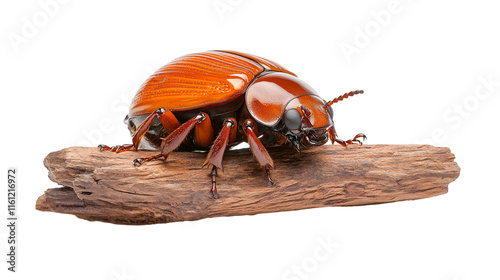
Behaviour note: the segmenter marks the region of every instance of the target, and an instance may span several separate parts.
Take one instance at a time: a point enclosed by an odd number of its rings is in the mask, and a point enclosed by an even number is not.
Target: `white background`
[[[1,279],[383,279],[419,279],[434,280],[500,279],[499,185],[498,181],[500,80],[499,5],[492,1],[389,1],[252,1],[242,0],[174,1],[70,1],[46,6],[49,0],[34,1],[3,1],[0,5],[0,77],[2,133],[1,139],[2,157],[0,170],[5,174],[8,167],[19,168],[19,192],[18,273],[9,273],[5,262],[0,265]],[[69,146],[130,143],[128,131],[122,122],[133,94],[152,71],[182,55],[212,49],[230,49],[258,55],[278,62],[307,82],[327,100],[348,91],[362,88],[366,93],[335,105],[335,122],[340,138],[348,138],[362,131],[368,136],[367,144],[391,144],[428,143],[451,148],[461,169],[461,176],[450,185],[449,194],[428,199],[362,207],[336,207],[252,216],[204,219],[200,221],[144,226],[123,226],[82,220],[70,215],[35,211],[35,200],[48,188],[58,187],[48,179],[42,160],[49,153]],[[2,221],[0,251],[5,261],[7,228]],[[4,181],[0,204],[2,216],[6,216],[6,185]],[[335,243],[329,254],[321,246],[321,240]],[[489,88],[481,80],[491,80]],[[346,55],[346,47],[355,52]]]

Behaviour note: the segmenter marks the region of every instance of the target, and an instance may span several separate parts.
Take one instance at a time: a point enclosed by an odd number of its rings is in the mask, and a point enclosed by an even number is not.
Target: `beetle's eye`
[[[285,124],[288,129],[292,130],[296,130],[300,128],[302,118],[300,113],[295,109],[291,109],[285,112]]]

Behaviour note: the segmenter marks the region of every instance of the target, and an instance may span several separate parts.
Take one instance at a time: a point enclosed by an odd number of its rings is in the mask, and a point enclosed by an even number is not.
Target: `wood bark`
[[[209,190],[211,185],[210,168],[200,168],[207,154],[192,152],[173,152],[166,162],[159,160],[145,163],[139,167],[135,167],[132,162],[135,158],[156,155],[158,151],[130,151],[119,153],[101,152],[96,148],[73,147],[50,153],[43,162],[49,171],[49,179],[65,187],[49,189],[36,201],[37,210],[72,214],[82,219],[120,224],[150,224],[203,219],[209,217],[245,215],[331,206],[347,206],[373,204],[425,198],[445,194],[449,184],[459,176],[460,169],[454,160],[454,156],[448,148],[435,147],[427,145],[375,145],[351,146],[348,150],[340,146],[325,145],[307,150],[299,153],[289,147],[268,149],[277,169],[272,170],[273,179],[278,183],[278,187],[268,187],[265,173],[248,150],[227,151],[224,160],[224,172],[219,172],[217,180],[220,199],[209,199]]]

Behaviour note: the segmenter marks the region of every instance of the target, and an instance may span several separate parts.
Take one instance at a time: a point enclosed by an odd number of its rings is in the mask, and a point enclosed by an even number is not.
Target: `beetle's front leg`
[[[358,138],[362,137],[364,142],[367,138],[364,134],[360,133],[353,138],[354,139],[346,140],[345,141],[336,137],[334,141],[336,142],[344,147],[348,148],[347,144],[357,144],[362,145],[363,143],[362,141],[357,139]]]
[[[353,144],[358,143],[356,144],[362,145],[363,143],[367,138],[363,133],[360,133],[358,134],[352,139],[344,141],[344,140],[337,138],[337,134],[334,127],[332,126],[328,131],[330,139],[332,142],[332,144],[336,142],[344,147],[348,148],[347,147],[348,144]],[[357,139],[359,138],[363,138],[363,141]]]
[[[272,179],[270,175],[270,168],[274,168],[274,164],[270,156],[267,151],[258,138],[256,133],[257,129],[257,124],[251,119],[247,119],[242,125],[243,130],[246,136],[251,150],[261,166],[265,169],[268,179],[268,185],[273,187],[276,183]]]

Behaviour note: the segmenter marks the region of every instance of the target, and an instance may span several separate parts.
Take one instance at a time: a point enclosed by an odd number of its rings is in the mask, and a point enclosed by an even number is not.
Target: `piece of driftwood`
[[[72,214],[83,219],[121,224],[150,224],[203,219],[209,217],[245,215],[331,206],[347,206],[373,204],[425,198],[447,193],[447,185],[459,176],[460,169],[454,160],[454,156],[449,149],[424,145],[376,145],[352,146],[348,150],[340,146],[325,145],[307,150],[300,153],[288,147],[269,150],[276,166],[271,175],[278,182],[278,187],[268,187],[265,173],[248,150],[227,151],[224,160],[224,173],[220,171],[217,179],[220,199],[209,199],[211,180],[209,168],[200,168],[207,154],[191,152],[174,152],[166,162],[159,160],[145,163],[139,167],[135,167],[132,162],[136,157],[146,157],[159,153],[155,151],[100,152],[97,148],[73,147],[50,153],[43,162],[49,171],[49,179],[65,187],[47,190],[36,202],[37,210]]]

